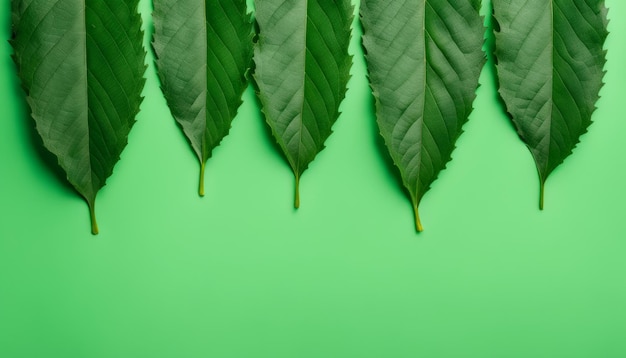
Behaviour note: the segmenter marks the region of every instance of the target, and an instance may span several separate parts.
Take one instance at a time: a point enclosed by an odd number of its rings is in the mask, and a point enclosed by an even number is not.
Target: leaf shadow
[[[386,145],[384,139],[380,133],[378,127],[375,122],[371,127],[372,135],[375,147],[377,152],[379,156],[382,161],[387,173],[388,173],[387,178],[395,183],[397,188],[410,200],[411,198],[410,194],[408,190],[405,186],[399,169],[393,161],[392,157],[389,153]],[[372,113],[375,113],[374,109],[374,105],[372,104]]]
[[[67,179],[67,175],[58,162],[58,158],[46,148],[41,137],[36,129],[34,121],[30,114],[30,109],[23,96],[19,107],[25,108],[19,112],[21,113],[25,113],[20,120],[24,130],[27,131],[29,143],[36,154],[33,156],[41,166],[46,168],[48,172],[58,179],[60,186],[67,193],[71,192],[73,195],[78,193]]]
[[[485,70],[489,72],[489,80],[495,91],[493,91],[492,97],[502,111],[506,115],[509,127],[513,129],[519,136],[519,133],[512,120],[512,116],[508,110],[505,102],[499,90],[500,79],[499,78],[497,68],[498,61],[496,55],[496,43],[495,34],[500,31],[500,27],[495,16],[495,12],[492,2],[488,2],[485,6],[489,6],[487,10],[488,14],[485,19],[486,28],[484,46],[483,48],[487,58]]]
[[[375,101],[375,97],[369,84],[369,72],[367,64],[367,49],[363,44],[363,40],[359,41],[360,49],[362,52],[362,57],[365,62],[366,74],[368,86],[367,97],[366,104],[367,102],[368,111],[371,115],[371,119],[368,124],[370,128],[371,134],[372,142],[386,171],[386,179],[395,183],[398,190],[399,190],[410,200],[411,196],[403,181],[400,170],[393,161],[393,159],[389,153],[383,137],[380,132],[377,122],[377,114]],[[363,26],[360,20],[361,15],[359,12],[359,21],[355,21],[355,30],[359,33],[364,34]]]
[[[255,61],[253,59],[247,74],[248,81],[253,91],[253,97],[254,105],[258,110],[258,115],[262,122],[261,124],[264,134],[264,144],[272,148],[274,155],[278,155],[289,168],[292,171],[287,157],[283,150],[277,141],[268,122],[265,114],[263,110],[263,106],[259,97],[260,90],[258,84],[255,79],[253,74],[255,73],[256,67]],[[255,20],[254,25],[255,36],[253,40],[255,47],[258,40],[258,35],[259,31],[258,24]]]
[[[10,75],[4,78],[8,84],[9,92],[4,95],[10,98],[14,103],[16,116],[12,119],[18,121],[19,125],[20,133],[29,144],[28,148],[33,151],[30,156],[38,165],[58,179],[59,187],[65,192],[74,195],[77,193],[73,186],[68,182],[66,174],[63,169],[59,166],[57,157],[46,148],[36,128],[35,120],[32,117],[30,107],[27,102],[27,92],[22,85],[18,75],[18,67],[13,57],[13,50],[9,45],[11,56],[6,58],[5,68],[11,68]],[[7,27],[1,31],[13,40],[14,36],[12,25],[10,2],[9,3],[9,9],[3,12],[4,20],[7,25]]]

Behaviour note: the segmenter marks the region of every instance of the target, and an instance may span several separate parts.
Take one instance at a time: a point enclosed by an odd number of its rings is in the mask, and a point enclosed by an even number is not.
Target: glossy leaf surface
[[[162,89],[174,118],[179,123],[198,158],[201,164],[199,193],[204,196],[204,167],[213,150],[228,133],[232,122],[242,101],[242,94],[247,85],[246,75],[251,63],[253,43],[253,29],[250,16],[247,12],[245,0],[154,0],[154,14],[155,29],[153,47],[157,57],[156,63]]]
[[[480,0],[397,1],[375,0],[363,0],[361,6],[361,20],[364,28],[363,43],[366,53],[370,84],[375,98],[377,119],[380,131],[393,161],[399,169],[404,185],[408,191],[414,208],[417,231],[422,230],[417,208],[421,199],[448,161],[471,111],[479,76],[485,60],[482,50],[484,30],[482,18],[479,14]]]
[[[520,136],[532,153],[538,170],[540,181],[540,207],[543,208],[544,185],[549,174],[571,154],[581,135],[587,131],[602,83],[605,58],[603,44],[607,34],[606,9],[602,0],[493,0],[494,16],[500,29],[495,33],[497,66],[500,84],[500,92]]]
[[[259,39],[255,49],[254,60],[256,68],[254,75],[263,112],[275,138],[294,172],[296,183],[295,207],[299,206],[299,178],[317,154],[323,149],[325,141],[331,133],[331,127],[339,115],[339,106],[345,95],[352,58],[348,55],[353,9],[349,0],[315,0],[303,1],[281,0],[260,0],[255,3],[257,21],[259,28]]]
[[[98,231],[95,219],[95,195],[104,185],[127,142],[127,138],[142,100],[140,95],[144,85],[145,53],[142,43],[141,19],[137,11],[138,0],[121,1],[79,0],[14,0],[12,4],[12,16],[14,57],[36,127],[45,147],[57,157],[59,165],[66,172],[68,180],[87,201],[92,217],[92,231],[95,235]]]

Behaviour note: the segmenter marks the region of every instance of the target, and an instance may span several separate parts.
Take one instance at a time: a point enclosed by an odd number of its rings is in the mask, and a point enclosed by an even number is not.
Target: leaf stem
[[[545,181],[541,181],[540,186],[540,199],[539,206],[540,210],[543,210],[544,208],[544,201],[545,185]]]
[[[205,167],[205,163],[203,162],[201,162],[200,174],[199,183],[199,196],[203,197],[205,194],[204,189]]]
[[[300,204],[299,185],[299,176],[297,173],[295,176],[295,195],[294,208],[297,209],[299,208]]]
[[[418,204],[414,204],[413,206],[414,210],[415,218],[416,231],[418,232],[422,232],[423,230],[423,228],[420,220],[418,208]]]
[[[88,203],[89,207],[91,224],[91,230],[93,235],[98,235],[99,231],[96,219],[95,208],[95,201],[92,203]]]

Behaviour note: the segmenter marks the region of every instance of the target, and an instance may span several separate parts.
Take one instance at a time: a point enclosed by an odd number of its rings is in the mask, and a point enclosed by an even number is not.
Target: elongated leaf
[[[254,56],[256,68],[254,76],[258,89],[258,94],[266,119],[279,145],[282,149],[295,175],[295,207],[299,207],[299,178],[319,151],[323,149],[325,141],[331,133],[331,127],[339,115],[339,106],[345,95],[352,60],[347,51],[349,43],[353,9],[349,0],[313,0],[303,1],[281,0],[262,0],[255,3],[256,17],[260,33]]]
[[[253,41],[252,23],[246,8],[246,0],[154,0],[154,17],[155,29],[153,46],[157,56],[156,63],[164,94],[173,115],[182,128],[201,164],[199,193],[204,196],[204,167],[213,150],[228,133],[241,102],[242,94],[247,84],[246,75],[251,63]]]
[[[540,208],[543,208],[544,187],[547,177],[570,154],[589,125],[602,83],[605,54],[602,48],[607,35],[606,24],[606,9],[602,0],[493,0],[494,15],[500,29],[496,33],[496,48],[497,68],[500,81],[500,92],[520,136],[532,153],[538,170],[540,181]]]
[[[95,195],[104,185],[127,142],[127,138],[142,100],[140,94],[144,85],[145,57],[142,41],[141,20],[137,12],[137,1],[65,0],[14,0],[12,4],[13,39],[14,57],[36,126],[46,148],[56,156],[59,164],[67,174],[67,179],[86,200],[89,206],[92,219],[92,233],[97,234],[98,230],[95,218]]]
[[[422,230],[418,212],[420,200],[449,160],[455,144],[471,111],[480,72],[485,60],[482,50],[484,28],[479,12],[480,0],[389,1],[385,0],[363,0],[361,6],[361,19],[364,29],[363,42],[366,52],[370,84],[375,98],[377,119],[380,130],[393,161],[399,169],[404,184],[411,198],[415,213],[416,227],[418,231]]]

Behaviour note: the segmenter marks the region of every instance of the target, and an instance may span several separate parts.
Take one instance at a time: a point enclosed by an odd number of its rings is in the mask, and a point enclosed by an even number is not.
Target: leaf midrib
[[[203,181],[203,177],[204,165],[208,158],[207,147],[207,141],[206,136],[209,105],[208,80],[207,78],[208,74],[208,56],[209,58],[208,33],[209,29],[208,22],[208,18],[207,14],[208,8],[206,0],[203,0],[203,5],[204,11],[202,12],[204,19],[204,34],[204,38],[203,45],[205,46],[204,53],[205,57],[204,61],[205,71],[204,79],[206,91],[205,89],[205,117],[203,123],[203,132],[201,144],[201,150],[202,154],[201,163],[201,176]],[[202,186],[202,182],[199,184]]]
[[[536,152],[529,147],[536,165],[540,181],[540,192],[543,192],[544,185],[547,178],[550,165],[550,153],[552,149],[552,131],[553,117],[555,109],[554,98],[555,89],[554,84],[554,79],[556,70],[554,64],[554,58],[555,54],[554,47],[554,35],[556,30],[554,23],[554,0],[549,0],[549,5],[550,34],[548,46],[548,51],[550,51],[550,77],[548,80],[550,84],[549,103],[550,101],[550,113],[546,119],[547,123],[547,132],[542,140],[548,140],[545,160],[541,164],[540,158]],[[540,199],[540,207],[542,207],[542,200]],[[540,197],[544,196],[540,194]]]
[[[414,204],[415,206],[419,205],[419,190],[422,162],[422,154],[425,149],[423,144],[424,130],[425,123],[424,118],[426,110],[425,106],[426,102],[427,74],[428,74],[427,67],[427,52],[426,37],[427,33],[426,28],[426,5],[429,0],[423,0],[423,17],[422,26],[423,48],[423,71],[424,75],[423,88],[421,100],[422,102],[420,119],[421,123],[420,128],[420,149],[417,155],[419,156],[418,160],[419,166],[417,176],[418,179],[415,184],[415,193]]]
[[[308,32],[309,10],[308,5],[310,0],[304,0],[305,5],[304,6],[305,10],[304,31],[303,30],[304,40],[303,60],[302,83],[302,98],[300,112],[300,126],[298,144],[298,154],[296,160],[294,171],[296,177],[296,181],[298,181],[301,174],[300,171],[302,143],[304,127],[304,110],[306,99],[306,76],[307,78],[306,69],[307,60],[308,42]]]
[[[555,72],[554,63],[554,34],[556,30],[554,23],[554,0],[549,0],[550,16],[551,28],[552,30],[550,34],[550,59],[551,61],[552,75],[550,79],[551,85],[551,93],[550,99],[551,103],[548,130],[548,145],[547,156],[545,164],[544,173],[540,173],[541,177],[541,191],[543,191],[543,187],[548,174],[548,170],[550,161],[550,154],[552,147],[552,129],[554,109],[554,90],[555,92],[554,83]],[[540,205],[543,206],[542,202]]]
[[[82,12],[83,16],[82,23],[83,27],[82,31],[84,35],[83,38],[84,43],[83,50],[84,54],[83,58],[84,64],[83,68],[84,74],[84,85],[86,101],[85,102],[87,119],[87,135],[88,153],[89,175],[91,179],[89,183],[90,189],[90,193],[86,198],[90,207],[94,205],[96,190],[94,186],[94,175],[92,159],[91,140],[91,127],[89,111],[89,91],[88,68],[87,41],[87,18],[86,14],[87,10],[87,0],[83,0],[83,10]]]

